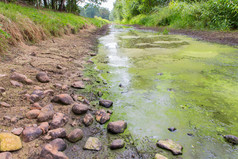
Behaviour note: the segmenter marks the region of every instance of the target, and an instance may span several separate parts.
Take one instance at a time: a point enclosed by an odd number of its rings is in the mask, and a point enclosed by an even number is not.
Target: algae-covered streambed
[[[144,147],[147,147],[146,137],[150,139],[150,144],[156,144],[156,140],[169,138],[180,144],[184,147],[182,158],[237,158],[238,154],[237,147],[225,142],[222,135],[232,134],[238,136],[238,49],[222,45],[208,43],[194,40],[194,39],[179,35],[163,35],[158,33],[127,28],[122,28],[111,26],[109,34],[99,39],[100,43],[98,56],[93,59],[101,73],[101,77],[107,82],[109,87],[108,94],[104,94],[102,98],[106,98],[114,101],[113,110],[111,121],[119,119],[127,120],[128,124],[128,129],[132,135],[135,141],[135,145],[139,151],[150,151]],[[170,158],[172,157],[171,153],[157,148],[160,153]],[[175,132],[168,131],[169,126],[177,128]]]

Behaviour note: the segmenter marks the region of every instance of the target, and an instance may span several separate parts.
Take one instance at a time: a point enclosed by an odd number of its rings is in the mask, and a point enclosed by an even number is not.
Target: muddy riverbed
[[[137,150],[141,154],[159,152],[169,158],[180,158],[172,156],[171,152],[154,147],[157,140],[164,139],[170,139],[184,146],[182,158],[236,158],[238,155],[237,146],[232,145],[224,140],[223,135],[231,134],[238,136],[238,96],[238,68],[237,62],[238,54],[238,50],[232,47],[204,42],[180,35],[165,35],[155,32],[117,26],[111,26],[109,34],[99,39],[99,54],[91,60],[94,61],[102,79],[107,83],[107,88],[102,89],[103,97],[114,101],[112,120],[123,119],[128,122],[128,130],[132,137]],[[167,129],[173,127],[177,129],[173,133]]]

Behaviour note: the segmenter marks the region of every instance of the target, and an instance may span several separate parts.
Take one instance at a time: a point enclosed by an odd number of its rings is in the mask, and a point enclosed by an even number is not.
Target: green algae
[[[171,157],[171,153],[149,146],[152,142],[155,146],[156,140],[169,138],[183,145],[184,149],[183,158],[233,158],[238,155],[235,147],[225,142],[222,135],[231,134],[238,136],[238,109],[237,105],[238,101],[238,91],[237,87],[238,75],[238,66],[237,62],[238,54],[238,49],[222,45],[212,44],[199,41],[183,36],[177,35],[159,35],[156,33],[131,30],[129,31],[119,32],[115,31],[100,39],[99,56],[107,57],[107,63],[100,62],[99,57],[95,57],[94,60],[99,70],[103,70],[101,76],[108,84],[108,94],[102,97],[114,101],[112,120],[124,120],[128,121],[128,130],[133,136],[134,144],[141,153],[148,149],[145,147],[150,147],[149,151],[153,154],[160,151],[167,156]],[[176,127],[177,131],[172,133],[167,130],[168,127]],[[149,142],[144,142],[147,136],[156,139]],[[155,47],[151,44],[168,44],[172,46],[159,46]],[[142,44],[143,42],[147,47],[139,47],[135,44]],[[194,134],[188,137],[187,133]],[[122,87],[118,86],[122,83]]]

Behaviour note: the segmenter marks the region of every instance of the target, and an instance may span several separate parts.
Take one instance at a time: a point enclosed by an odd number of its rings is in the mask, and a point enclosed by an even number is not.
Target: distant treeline
[[[167,26],[175,28],[184,28],[207,29],[230,30],[234,29],[238,29],[238,0],[116,0],[114,5],[113,16],[114,20],[129,24],[137,24],[149,26]]]
[[[25,4],[34,6],[38,8],[46,8],[59,11],[72,13],[76,14],[80,14],[80,9],[79,5],[84,2],[86,1],[84,0],[0,0],[1,1],[6,2],[4,3],[12,2],[20,4]],[[97,5],[103,3],[101,2],[105,2],[108,0],[88,0],[89,3]]]
[[[104,19],[105,19],[109,20],[110,12],[107,8],[100,7],[99,5],[89,4],[86,5],[82,8],[80,8],[80,15],[83,16],[87,17],[94,18],[95,16],[100,17]]]

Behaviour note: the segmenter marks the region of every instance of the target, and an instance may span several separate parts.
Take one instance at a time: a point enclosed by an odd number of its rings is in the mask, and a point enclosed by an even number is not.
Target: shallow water
[[[142,151],[146,145],[143,141],[145,137],[153,138],[156,144],[156,140],[169,138],[181,144],[184,148],[182,158],[237,158],[238,154],[237,147],[225,142],[222,135],[230,134],[238,136],[238,87],[237,83],[238,79],[238,49],[226,46],[198,41],[188,37],[179,35],[164,35],[154,32],[132,29],[128,28],[124,29],[117,27],[111,26],[109,34],[101,38],[100,37],[99,54],[94,60],[99,70],[103,70],[101,74],[102,78],[108,83],[110,94],[106,94],[101,98],[114,100],[113,113],[111,121],[122,119],[128,121],[128,129],[135,139],[138,151]],[[167,130],[170,126],[178,128],[174,133]],[[167,151],[161,151],[165,156],[172,157],[171,153]],[[194,134],[188,137],[187,133]],[[121,83],[122,87],[118,87]],[[158,152],[162,150],[158,148]]]

